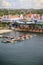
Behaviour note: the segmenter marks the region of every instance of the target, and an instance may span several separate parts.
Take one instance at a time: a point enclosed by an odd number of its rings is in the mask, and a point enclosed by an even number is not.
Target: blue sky
[[[21,9],[25,8],[28,9],[32,8],[37,9],[43,8],[43,0],[0,0],[0,8],[16,8],[16,9],[20,8],[18,9],[23,8]]]

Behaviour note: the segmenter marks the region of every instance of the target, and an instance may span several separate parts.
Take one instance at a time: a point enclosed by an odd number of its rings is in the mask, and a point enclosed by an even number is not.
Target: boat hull
[[[14,31],[25,32],[36,33],[43,33],[43,29],[22,29],[18,28],[20,29],[17,28],[13,30],[16,30]]]

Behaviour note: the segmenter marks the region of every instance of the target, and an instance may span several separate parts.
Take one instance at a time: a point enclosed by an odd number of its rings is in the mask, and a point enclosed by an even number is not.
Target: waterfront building
[[[2,17],[0,15],[0,23],[2,21]]]
[[[43,13],[40,17],[41,22],[43,22]]]
[[[22,13],[21,15],[20,13],[20,19],[23,19],[24,18]]]
[[[20,17],[16,15],[3,15],[2,18],[2,22],[15,22],[15,21],[20,19]]]
[[[31,18],[32,14],[27,14],[25,18],[27,19],[25,20],[31,21]]]
[[[41,22],[43,22],[43,13],[42,15],[38,14],[27,14],[25,18],[29,21]]]

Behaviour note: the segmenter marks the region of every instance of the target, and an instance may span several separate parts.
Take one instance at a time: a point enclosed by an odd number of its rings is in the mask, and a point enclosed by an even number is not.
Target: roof
[[[6,19],[11,18],[9,19],[19,18],[19,16],[15,15],[4,15],[3,18]]]
[[[28,17],[32,17],[36,18],[40,17],[40,14],[29,14],[25,15]]]
[[[30,17],[34,14],[28,14],[26,16]]]
[[[19,18],[19,16],[15,15],[10,15],[10,18]]]

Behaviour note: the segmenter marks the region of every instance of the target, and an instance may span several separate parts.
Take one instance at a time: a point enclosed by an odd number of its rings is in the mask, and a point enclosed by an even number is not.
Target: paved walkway
[[[13,30],[9,30],[3,29],[4,30],[0,30],[0,34],[5,33],[11,32]]]

